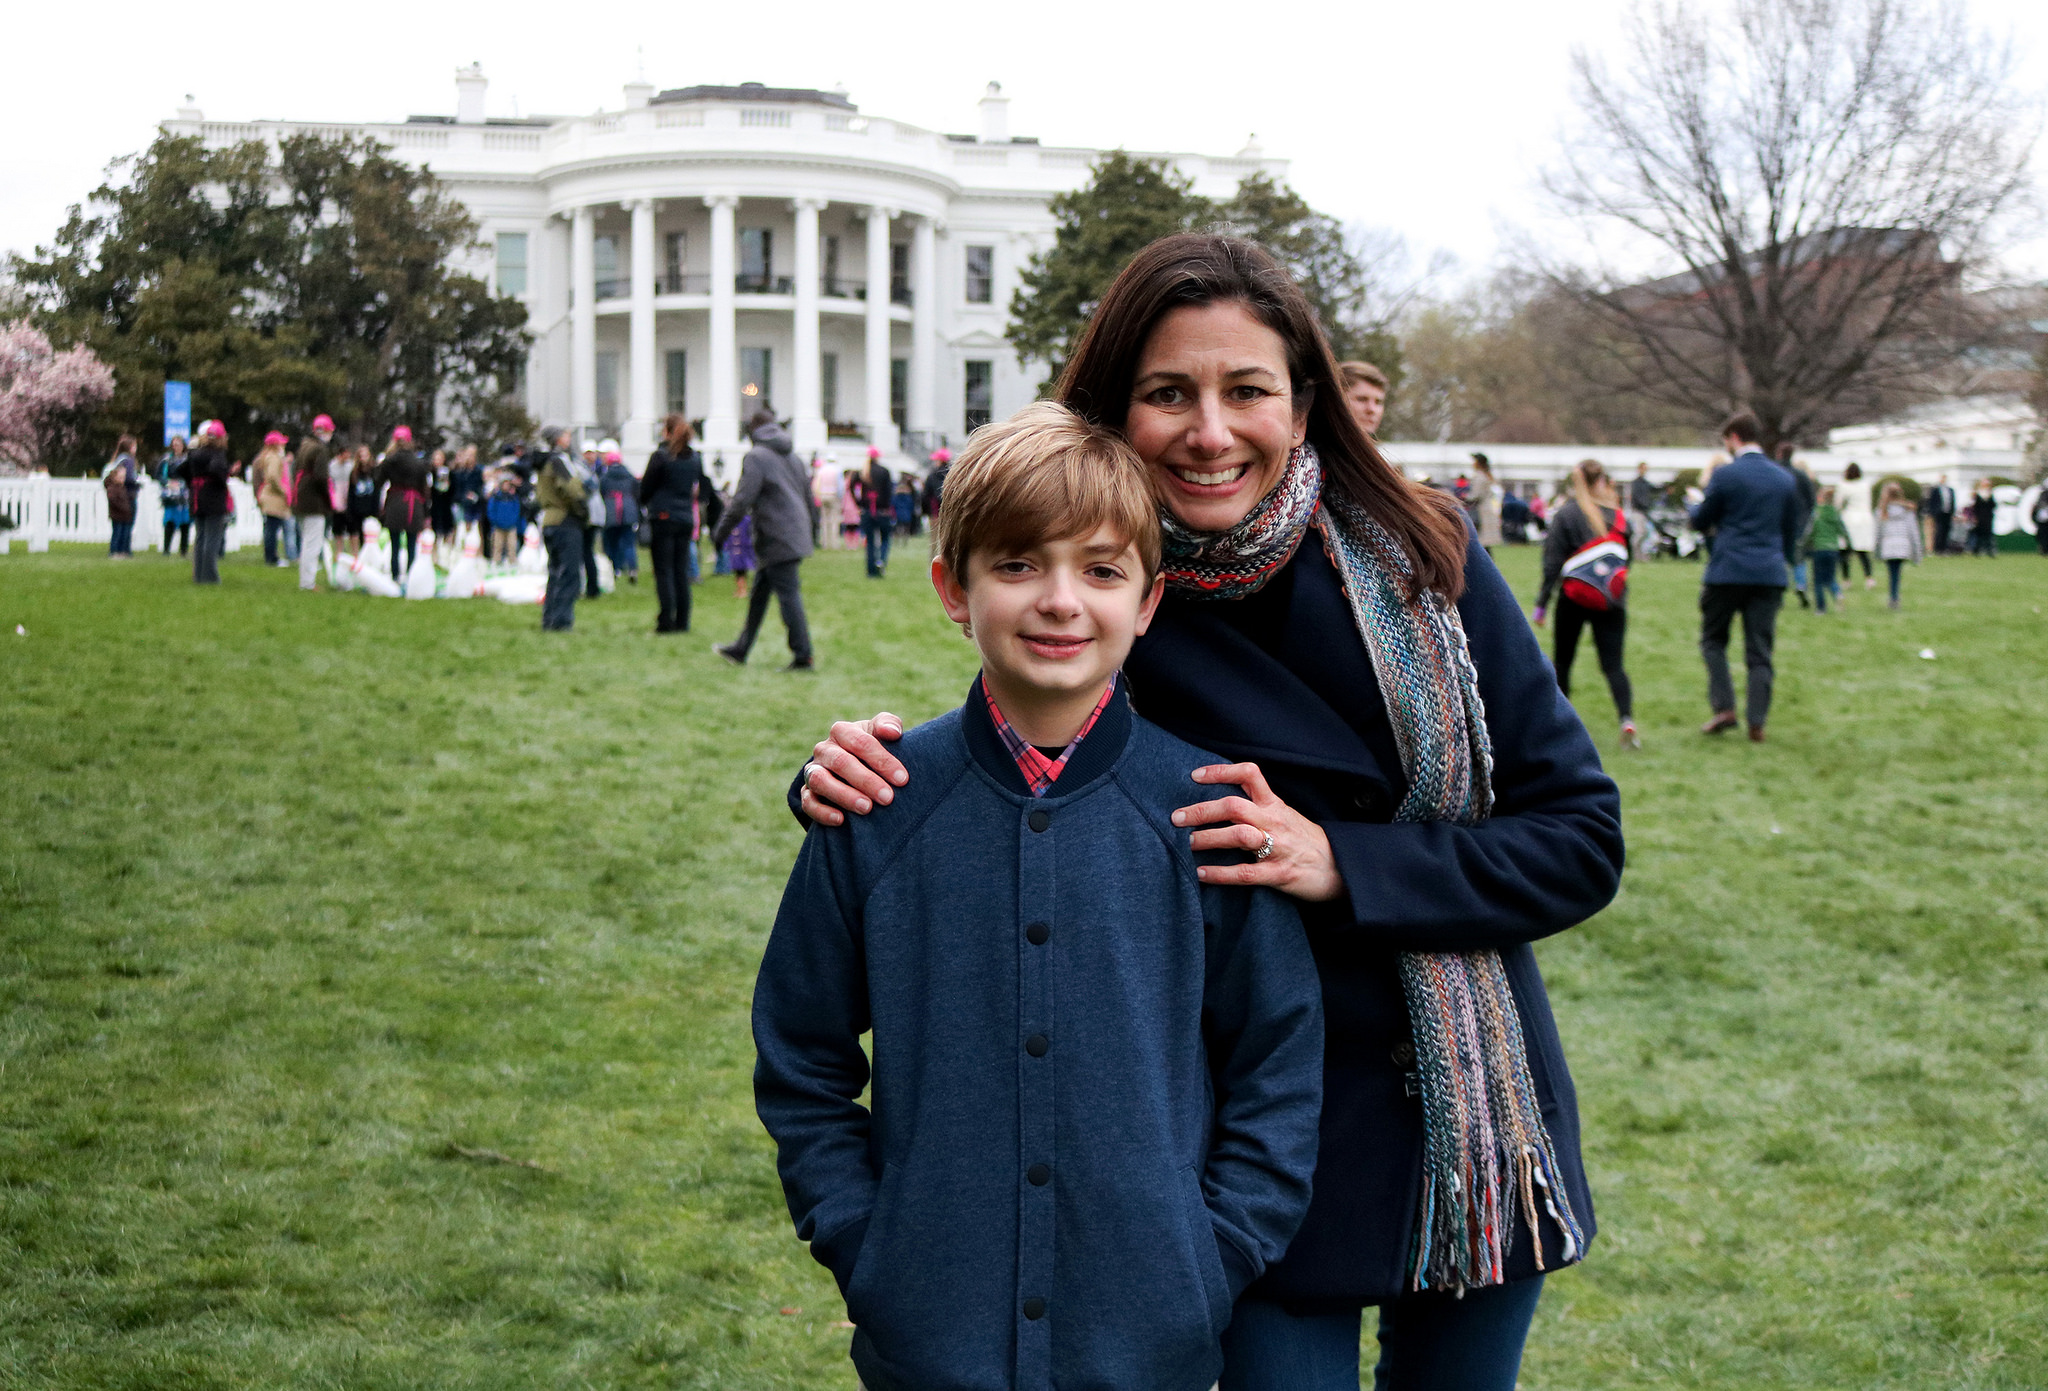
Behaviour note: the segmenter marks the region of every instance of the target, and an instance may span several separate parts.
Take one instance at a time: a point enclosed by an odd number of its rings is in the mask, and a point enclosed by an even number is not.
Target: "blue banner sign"
[[[177,381],[166,381],[164,388],[164,443],[168,446],[173,436],[191,437],[191,386],[189,382]]]

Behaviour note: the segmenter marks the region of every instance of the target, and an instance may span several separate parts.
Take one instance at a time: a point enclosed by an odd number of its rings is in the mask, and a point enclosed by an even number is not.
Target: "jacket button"
[[[1049,930],[1048,925],[1042,922],[1033,922],[1026,927],[1025,932],[1026,939],[1032,946],[1043,946],[1049,938]]]
[[[1037,1058],[1045,1056],[1049,1049],[1049,1039],[1041,1033],[1035,1033],[1027,1038],[1025,1042],[1025,1049],[1030,1056]]]
[[[1027,816],[1027,823],[1032,832],[1044,832],[1049,826],[1051,817],[1049,813],[1041,809],[1035,809]]]
[[[1035,1296],[1025,1298],[1022,1305],[1023,1313],[1028,1320],[1036,1321],[1042,1318],[1046,1311],[1046,1302],[1044,1298]]]
[[[1413,1063],[1415,1059],[1415,1053],[1411,1041],[1404,1040],[1391,1049],[1391,1059],[1397,1066],[1406,1067]]]
[[[1027,1180],[1033,1187],[1041,1187],[1049,1182],[1051,1175],[1051,1168],[1046,1164],[1041,1162],[1032,1164],[1027,1170],[1026,1175]]]

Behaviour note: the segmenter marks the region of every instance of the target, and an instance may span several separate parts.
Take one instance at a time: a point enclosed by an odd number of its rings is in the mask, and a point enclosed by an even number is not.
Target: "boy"
[[[1118,669],[1159,602],[1159,528],[1146,469],[1120,439],[1047,402],[977,434],[949,475],[931,570],[944,610],[975,641],[984,665],[962,708],[906,734],[897,751],[913,775],[891,805],[841,828],[813,827],[793,871],[762,965],[754,1002],[757,1110],[779,1146],[779,1170],[799,1235],[837,1279],[856,1327],[851,1355],[869,1391],[1074,1387],[1206,1391],[1220,1372],[1219,1337],[1239,1293],[1283,1252],[1307,1207],[1320,1108],[1322,1034],[1316,972],[1294,908],[1274,892],[1204,886],[1170,810],[1187,800],[1191,770],[1214,760],[1132,714]],[[859,1035],[872,1031],[872,1112],[857,1101],[871,1076]]]

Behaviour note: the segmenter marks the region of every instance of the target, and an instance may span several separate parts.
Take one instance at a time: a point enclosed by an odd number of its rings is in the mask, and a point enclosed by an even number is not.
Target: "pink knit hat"
[[[942,447],[932,452],[931,461],[935,464],[943,464],[951,462],[953,457],[949,449]]]
[[[267,433],[264,438],[264,445],[269,446],[282,446],[288,443],[288,437],[282,432],[273,430]]]
[[[223,423],[215,418],[203,423],[198,432],[202,437],[211,437],[224,440],[227,436],[227,431]]]
[[[392,438],[399,442],[409,444],[413,441],[413,434],[408,426],[400,425],[395,428],[392,433]]]
[[[323,413],[315,417],[311,423],[311,430],[333,432],[336,427],[331,417]]]

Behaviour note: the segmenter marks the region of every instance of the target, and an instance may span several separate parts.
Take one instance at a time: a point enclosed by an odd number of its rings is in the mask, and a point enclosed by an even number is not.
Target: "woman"
[[[186,484],[196,532],[192,549],[194,582],[198,584],[219,584],[219,565],[232,512],[231,480],[240,472],[240,466],[230,462],[227,451],[227,433],[225,425],[217,419],[204,422],[198,432],[199,445],[186,455],[178,470]]]
[[[1810,535],[1813,567],[1814,599],[1816,610],[1823,614],[1828,612],[1831,597],[1840,611],[1842,601],[1842,590],[1837,578],[1838,552],[1846,540],[1846,532],[1840,512],[1835,504],[1836,488],[1827,485],[1818,491]]]
[[[1617,491],[1597,460],[1585,459],[1575,466],[1569,478],[1570,497],[1556,512],[1545,542],[1541,586],[1532,618],[1538,627],[1543,625],[1566,563],[1581,549],[1612,531],[1622,516]],[[1591,627],[1597,655],[1620,719],[1620,742],[1623,749],[1640,749],[1640,736],[1632,715],[1632,687],[1624,666],[1626,610],[1619,602],[1603,610],[1584,606],[1565,591],[1557,609],[1553,662],[1560,690],[1568,696],[1570,674],[1582,628]],[[1624,548],[1630,548],[1625,521],[1622,526]]]
[[[376,482],[384,490],[380,522],[390,538],[392,579],[402,583],[417,554],[417,537],[428,521],[430,480],[427,466],[414,451],[412,431],[402,424],[393,430],[386,452],[374,471]]]
[[[650,554],[658,602],[656,634],[689,632],[692,606],[690,559],[694,556],[698,501],[706,503],[713,525],[721,515],[718,494],[703,470],[702,458],[692,446],[693,430],[685,416],[673,412],[665,420],[663,444],[651,454],[638,486],[638,503],[651,522]]]
[[[1896,611],[1900,606],[1900,586],[1903,567],[1909,562],[1916,564],[1922,559],[1921,531],[1916,509],[1905,502],[1902,487],[1897,481],[1887,481],[1883,486],[1876,518],[1876,550],[1887,567],[1889,591],[1888,607]]]
[[[172,553],[172,542],[175,534],[179,556],[185,555],[189,548],[191,532],[191,516],[188,487],[182,475],[182,468],[187,455],[187,441],[183,435],[172,437],[168,451],[159,461],[156,474],[160,489],[159,500],[162,513],[163,536],[162,554],[168,558]]]
[[[1251,862],[1200,868],[1204,882],[1270,885],[1299,899],[1325,986],[1325,1102],[1314,1201],[1288,1253],[1243,1294],[1224,1338],[1224,1391],[1356,1389],[1361,1310],[1379,1306],[1379,1387],[1509,1391],[1544,1272],[1579,1258],[1594,1227],[1577,1141],[1576,1101],[1529,943],[1582,921],[1613,897],[1622,860],[1618,797],[1509,591],[1449,498],[1412,487],[1378,454],[1343,401],[1334,358],[1303,295],[1264,251],[1231,239],[1189,233],[1142,250],[1105,294],[1055,390],[1055,399],[1122,431],[1155,472],[1165,512],[1168,594],[1125,668],[1138,709],[1179,736],[1241,762],[1198,770],[1195,780],[1246,791],[1175,812],[1196,850],[1249,851]],[[792,789],[803,812],[830,823],[867,810],[906,775],[877,739],[900,735],[898,719],[836,724]],[[1454,1057],[1436,1020],[1477,1010],[1519,1027]],[[1485,1096],[1486,1127],[1454,1101]],[[1461,1172],[1514,1174],[1483,1186],[1462,1182]],[[1507,1154],[1488,1159],[1481,1138],[1489,1125]],[[1459,1237],[1469,1221],[1489,1238],[1469,1248]]]
[[[103,480],[111,526],[109,556],[116,558],[133,558],[133,530],[137,509],[137,500],[143,485],[134,455],[138,444],[132,436],[122,435],[117,442],[115,455]]]
[[[1472,458],[1476,475],[1471,480],[1465,503],[1477,533],[1480,544],[1491,555],[1494,549],[1503,543],[1500,489],[1487,457],[1481,453],[1473,453]]]
[[[864,484],[855,470],[847,470],[842,474],[840,496],[840,511],[842,543],[846,549],[852,549],[859,545]]]
[[[363,546],[365,522],[377,515],[378,488],[374,462],[368,445],[357,445],[352,454],[339,450],[330,466],[330,475],[339,474],[340,499],[337,510],[337,526],[341,547],[351,557],[359,555]]]
[[[464,446],[457,454],[451,473],[451,493],[455,521],[461,527],[478,528],[483,519],[483,511],[486,500],[486,485],[484,471],[480,466],[478,448],[473,444]]]
[[[1842,578],[1849,578],[1851,557],[1861,558],[1866,590],[1876,588],[1871,556],[1875,546],[1876,518],[1872,507],[1870,486],[1862,482],[1863,475],[1859,465],[1851,461],[1845,469],[1837,503],[1847,538],[1840,564]]]
[[[1970,524],[1968,548],[1970,554],[1996,558],[1997,551],[1994,529],[1996,505],[1991,479],[1978,479],[1968,509]]]
[[[434,535],[437,551],[436,564],[452,563],[455,553],[455,496],[453,472],[449,464],[447,451],[437,448],[430,453],[427,466],[429,481],[429,525]]]
[[[291,500],[286,487],[288,436],[274,429],[265,435],[262,447],[250,464],[250,474],[262,523],[264,565],[275,568],[285,566],[296,557],[296,547],[289,542],[292,531]]]

